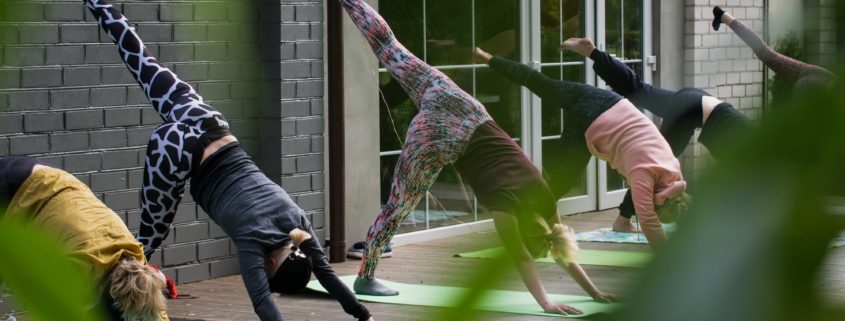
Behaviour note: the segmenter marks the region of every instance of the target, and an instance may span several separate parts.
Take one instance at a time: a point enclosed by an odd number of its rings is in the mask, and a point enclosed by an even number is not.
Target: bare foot
[[[639,233],[642,231],[636,227],[631,221],[632,220],[621,216],[617,216],[612,225],[612,230],[616,232],[631,233]]]
[[[590,38],[570,38],[563,42],[560,46],[560,50],[569,50],[577,53],[585,57],[589,57],[590,55],[596,48],[594,44]]]
[[[357,277],[353,285],[353,289],[357,294],[361,294],[377,296],[394,296],[399,294],[399,292],[384,285],[376,280],[375,278],[371,279],[366,279],[361,277]]]
[[[479,63],[488,64],[491,59],[492,59],[492,55],[478,47],[476,47],[473,52],[473,60],[477,63]]]
[[[721,19],[722,23],[730,25],[729,24],[735,19],[730,13],[726,12],[722,15]]]

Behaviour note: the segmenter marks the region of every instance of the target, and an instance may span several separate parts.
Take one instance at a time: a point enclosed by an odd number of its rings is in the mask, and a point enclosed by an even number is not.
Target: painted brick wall
[[[751,50],[725,25],[721,31],[712,31],[712,6],[720,5],[749,26],[762,33],[764,22],[764,7],[763,0],[686,0],[685,53],[685,86],[701,88],[713,95],[732,104],[752,119],[759,119],[762,115],[764,103],[764,80],[762,64],[758,61]],[[681,158],[685,177],[693,183],[703,170],[710,166],[712,160],[705,148],[696,139]]]
[[[114,0],[116,4],[137,27],[140,34],[154,55],[197,89],[207,102],[227,116],[234,133],[252,156],[274,181],[281,184],[307,212],[319,237],[324,237],[323,136],[323,2],[314,0],[189,0],[167,1]],[[31,155],[74,174],[123,219],[134,233],[139,225],[139,197],[142,174],[142,161],[149,134],[160,121],[142,92],[119,59],[116,48],[79,0],[12,0],[0,10],[0,138],[0,155]],[[152,260],[182,283],[235,274],[238,270],[234,245],[186,193],[170,235]]]
[[[324,99],[323,22],[324,10],[322,1],[312,0],[264,0],[262,7],[261,27],[262,31],[261,48],[264,96],[261,102],[262,113],[261,142],[265,157],[261,159],[262,167],[270,178],[280,183],[306,213],[312,223],[318,238],[325,241],[324,142]]]

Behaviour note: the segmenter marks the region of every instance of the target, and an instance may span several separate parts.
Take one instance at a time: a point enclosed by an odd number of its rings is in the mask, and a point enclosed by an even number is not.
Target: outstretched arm
[[[523,242],[518,227],[518,222],[514,216],[503,212],[493,212],[492,214],[497,232],[502,240],[507,252],[512,258],[521,277],[526,286],[539,305],[548,313],[571,314],[581,314],[583,312],[573,307],[562,304],[555,304],[551,302],[540,279],[539,272],[533,259]]]
[[[371,318],[369,311],[359,302],[351,291],[337,276],[329,264],[324,251],[312,229],[309,221],[307,230],[313,237],[300,244],[299,248],[311,259],[312,265],[312,271],[320,283],[330,294],[336,298],[341,305],[344,311],[358,319],[363,321]]]
[[[666,241],[666,236],[659,221],[655,210],[654,195],[654,179],[649,173],[644,170],[635,170],[629,177],[630,184],[636,211],[643,232],[652,248],[657,249],[661,248]]]
[[[253,305],[254,311],[262,321],[282,321],[283,319],[279,311],[273,301],[268,281],[268,277],[264,267],[265,256],[264,251],[260,246],[249,244],[237,244],[238,250],[238,257],[243,281]]]

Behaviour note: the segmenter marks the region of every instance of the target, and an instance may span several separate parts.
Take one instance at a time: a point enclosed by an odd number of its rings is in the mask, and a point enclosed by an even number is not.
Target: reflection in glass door
[[[539,166],[554,166],[564,156],[556,146],[563,126],[563,112],[553,104],[545,104],[537,97],[483,65],[474,64],[471,59],[471,48],[479,46],[491,53],[530,65],[552,78],[598,85],[589,61],[571,53],[559,53],[559,43],[570,37],[588,36],[596,40],[601,47],[623,59],[646,79],[650,79],[650,73],[642,73],[647,52],[649,31],[643,21],[649,21],[650,0],[378,0],[378,7],[400,41],[417,56],[447,74],[464,90],[477,98],[507,133],[520,144],[528,156]],[[452,167],[445,167],[423,201],[401,226],[399,232],[403,233],[482,220],[488,218],[478,207],[472,192]],[[383,68],[379,74],[379,98],[381,201],[385,203],[391,187],[393,172],[410,121],[418,111],[399,85]],[[559,204],[562,215],[618,206],[625,188],[621,177],[593,158],[579,184]]]
[[[530,64],[549,77],[560,80],[587,83],[592,83],[592,70],[587,68],[584,58],[571,52],[561,52],[557,49],[563,40],[573,37],[580,37],[592,34],[592,16],[592,1],[576,0],[541,0],[538,6],[533,7],[533,20],[538,29],[532,36]],[[524,88],[523,93],[532,97],[532,114],[537,116],[533,126],[539,130],[535,132],[535,137],[539,137],[540,144],[534,151],[534,159],[541,159],[541,165],[545,168],[560,166],[560,160],[568,156],[562,154],[558,147],[564,123],[564,114],[560,107],[560,102],[543,102]],[[559,204],[559,211],[567,214],[595,210],[597,197],[595,163],[594,158],[588,165],[579,183],[574,186]]]
[[[475,96],[487,109],[500,126],[515,140],[522,142],[522,120],[521,93],[519,87],[486,67],[472,63],[471,51],[477,45],[494,54],[521,61],[521,4],[523,0],[379,0],[378,7],[380,12],[390,25],[400,42],[421,59],[443,72],[465,91]],[[453,167],[447,166],[441,172],[437,180],[412,214],[401,225],[399,233],[403,233],[477,221],[489,218],[479,209],[469,186],[463,184],[460,177]],[[409,123],[418,110],[395,80],[382,68],[379,73],[380,107],[380,138],[381,202],[385,205],[391,186],[393,173]]]
[[[651,52],[651,25],[644,22],[650,22],[651,6],[650,0],[597,0],[596,21],[597,36],[596,40],[598,48],[604,50],[622,61],[630,67],[646,82],[651,82]],[[619,173],[608,166],[606,162],[598,161],[598,209],[604,209],[616,207],[620,204],[627,190],[624,179]],[[605,83],[598,77],[597,86],[605,88]]]

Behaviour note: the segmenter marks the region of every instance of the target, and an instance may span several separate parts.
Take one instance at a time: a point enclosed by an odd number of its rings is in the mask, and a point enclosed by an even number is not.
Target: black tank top
[[[502,190],[517,191],[540,184],[547,186],[540,172],[508,134],[494,121],[489,121],[476,129],[462,156],[455,162],[454,166],[471,187],[480,200],[491,193]]]
[[[25,180],[30,176],[32,169],[36,164],[40,164],[37,159],[31,157],[21,156],[14,156],[12,157],[4,157],[0,158],[0,200],[4,203],[8,204],[12,199]]]

